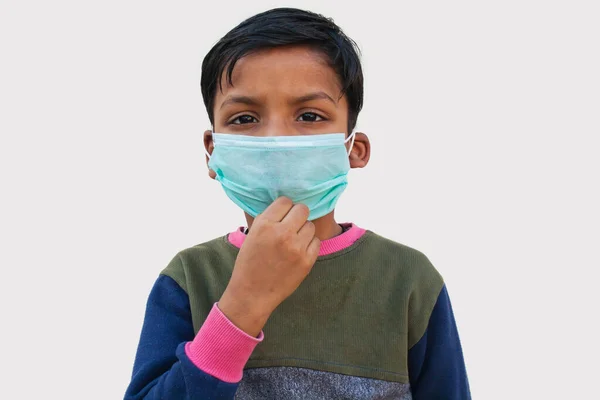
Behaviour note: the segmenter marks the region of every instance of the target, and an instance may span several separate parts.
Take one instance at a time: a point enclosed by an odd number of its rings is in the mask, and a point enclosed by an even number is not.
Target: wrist
[[[236,296],[230,293],[226,290],[219,301],[217,305],[220,311],[237,327],[252,337],[258,337],[273,310],[267,307],[258,305],[246,300],[242,300],[243,297]]]

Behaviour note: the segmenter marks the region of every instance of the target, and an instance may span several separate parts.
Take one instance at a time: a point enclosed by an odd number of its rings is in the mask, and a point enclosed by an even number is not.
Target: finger
[[[293,202],[289,198],[285,197],[279,197],[265,209],[265,211],[261,214],[262,218],[275,222],[280,222],[286,216],[293,206]]]
[[[315,236],[315,227],[313,223],[309,221],[307,221],[301,228],[298,232],[298,236],[300,240],[305,246],[306,249],[310,243]]]
[[[281,223],[285,225],[287,229],[288,229],[294,232],[298,232],[307,220],[309,216],[309,210],[307,206],[302,204],[295,204],[292,208],[283,219]]]
[[[316,260],[319,254],[321,241],[317,237],[313,237],[307,249],[307,254],[311,260],[313,264]]]

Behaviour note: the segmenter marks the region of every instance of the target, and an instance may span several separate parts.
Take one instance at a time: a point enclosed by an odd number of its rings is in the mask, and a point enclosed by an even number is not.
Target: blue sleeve
[[[143,326],[133,368],[132,378],[124,396],[125,400],[155,399],[172,400],[194,399],[209,400],[217,400],[233,399],[238,384],[224,382],[204,372],[194,365],[186,355],[184,349],[185,343],[194,339],[194,333],[188,295],[171,277],[161,275],[154,284],[148,299]]]
[[[428,326],[422,338],[409,350],[408,357],[409,376],[413,400],[471,400],[471,395],[463,355],[456,324],[446,286],[444,284],[431,314]]]

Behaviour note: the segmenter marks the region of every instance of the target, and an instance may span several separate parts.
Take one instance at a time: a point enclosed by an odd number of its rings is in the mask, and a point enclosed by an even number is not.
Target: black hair
[[[341,95],[345,94],[349,105],[348,116],[348,134],[355,128],[358,116],[363,104],[363,74],[359,56],[360,52],[356,43],[344,34],[340,27],[335,24],[332,19],[312,12],[293,8],[275,8],[250,17],[231,30],[212,47],[203,60],[201,78],[201,91],[211,124],[214,126],[214,103],[217,89],[222,90],[221,79],[226,68],[228,84],[232,84],[232,72],[237,61],[249,53],[264,49],[293,45],[307,45],[324,54],[340,79],[342,88]]]

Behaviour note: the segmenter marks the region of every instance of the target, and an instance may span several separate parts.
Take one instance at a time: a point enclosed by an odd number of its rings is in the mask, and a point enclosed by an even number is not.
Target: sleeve
[[[461,345],[448,293],[444,284],[437,299],[424,334],[416,344],[409,349],[408,357],[409,379],[414,400],[431,400],[435,399],[454,400],[471,400],[471,395]]]
[[[157,399],[195,399],[218,400],[233,399],[243,372],[243,368],[254,348],[263,339],[263,333],[257,338],[251,337],[231,323],[220,311],[216,303],[196,336],[194,333],[188,295],[171,277],[161,275],[154,284],[148,299],[143,326],[133,368],[132,378],[124,396],[124,400]]]

